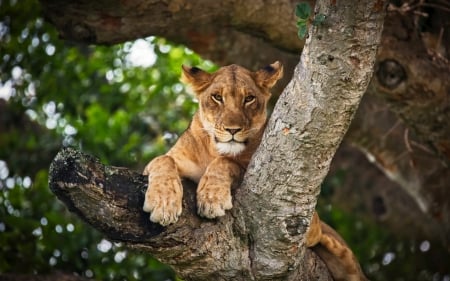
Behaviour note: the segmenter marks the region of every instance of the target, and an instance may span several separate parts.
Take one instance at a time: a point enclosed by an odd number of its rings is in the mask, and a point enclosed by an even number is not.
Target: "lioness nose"
[[[232,135],[236,134],[237,132],[241,131],[241,128],[225,128],[226,132],[227,131]]]

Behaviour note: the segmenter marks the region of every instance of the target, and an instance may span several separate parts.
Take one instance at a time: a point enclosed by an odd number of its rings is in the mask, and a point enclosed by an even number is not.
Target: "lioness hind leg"
[[[349,247],[336,231],[323,222],[321,222],[322,228],[322,235],[320,244],[327,253],[320,253],[320,251],[316,251],[326,264],[330,272],[335,280],[356,281],[366,281],[368,280],[363,273],[358,261]]]
[[[180,178],[178,174],[175,162],[170,156],[164,155],[155,158],[148,164],[144,170],[144,174],[149,176],[148,177],[149,184],[145,196],[143,210],[151,213],[150,220],[153,222],[158,223],[164,226],[176,222],[181,214],[182,208],[182,199],[183,191]]]
[[[309,247],[313,247],[313,250],[319,255],[326,265],[334,280],[339,281],[366,281],[368,280],[363,273],[361,269],[358,261],[349,247],[336,231],[320,220],[318,215],[315,211],[309,229],[306,235],[306,245]]]
[[[207,168],[198,185],[197,192],[197,199],[198,215],[209,218],[213,218],[225,215],[225,211],[231,209],[232,207],[231,187],[234,181],[240,177],[241,173],[241,169],[239,165],[232,161],[224,157],[219,157],[212,161]]]

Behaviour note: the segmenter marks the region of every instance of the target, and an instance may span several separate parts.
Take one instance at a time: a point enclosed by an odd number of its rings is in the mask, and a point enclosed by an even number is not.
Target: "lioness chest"
[[[181,177],[188,178],[198,183],[200,179],[205,173],[210,163],[219,157],[224,157],[218,153],[214,143],[212,143],[211,139],[207,134],[198,133],[201,128],[197,116],[194,116],[191,126],[181,136],[177,143],[167,154],[173,158],[177,166],[178,172]],[[252,140],[240,155],[226,157],[239,165],[242,169],[246,168],[255,149],[255,144],[254,146]],[[259,142],[260,135],[256,135],[254,141]],[[226,170],[222,170],[222,172],[226,172]]]
[[[177,145],[173,147],[168,151],[167,155],[170,155],[174,160],[177,166],[178,172],[181,177],[188,178],[196,182],[198,182],[206,170],[208,166],[218,155],[215,151],[210,149],[209,146],[211,146],[209,138],[205,135],[194,133],[197,129],[196,118],[194,118],[189,129],[182,134],[177,142]]]

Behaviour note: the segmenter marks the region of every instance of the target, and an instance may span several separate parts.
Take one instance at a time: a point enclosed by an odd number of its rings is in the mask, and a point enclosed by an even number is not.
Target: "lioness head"
[[[266,106],[271,95],[269,91],[282,76],[283,66],[278,61],[254,73],[237,65],[231,65],[222,67],[214,73],[208,73],[198,68],[183,66],[182,80],[191,86],[196,94],[199,101],[199,117],[203,127],[210,137],[218,152],[223,155],[236,155],[245,150],[247,144],[261,132],[266,122]]]

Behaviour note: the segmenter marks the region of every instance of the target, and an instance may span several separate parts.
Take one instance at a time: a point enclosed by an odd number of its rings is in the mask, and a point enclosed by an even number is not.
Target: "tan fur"
[[[266,124],[266,108],[270,95],[269,91],[282,76],[283,68],[278,61],[263,69],[253,72],[236,65],[224,66],[214,73],[208,73],[196,68],[183,66],[182,80],[193,88],[199,101],[199,110],[194,116],[189,128],[185,131],[174,146],[164,155],[155,158],[145,167],[144,174],[148,175],[149,185],[145,196],[144,211],[151,213],[150,220],[165,226],[176,222],[182,211],[182,191],[181,178],[189,178],[198,182],[197,193],[198,214],[208,218],[213,218],[225,215],[225,211],[232,208],[231,187],[240,180],[252,156],[259,144]],[[324,260],[335,280],[366,280],[353,254],[339,235],[321,221],[315,212],[306,239],[307,246],[313,247]]]
[[[349,247],[336,231],[325,223],[321,221],[317,213],[315,212],[311,221],[310,227],[306,236],[306,245],[311,248],[319,255],[326,265],[335,281],[366,281],[368,280],[363,273],[361,269],[358,261]]]

